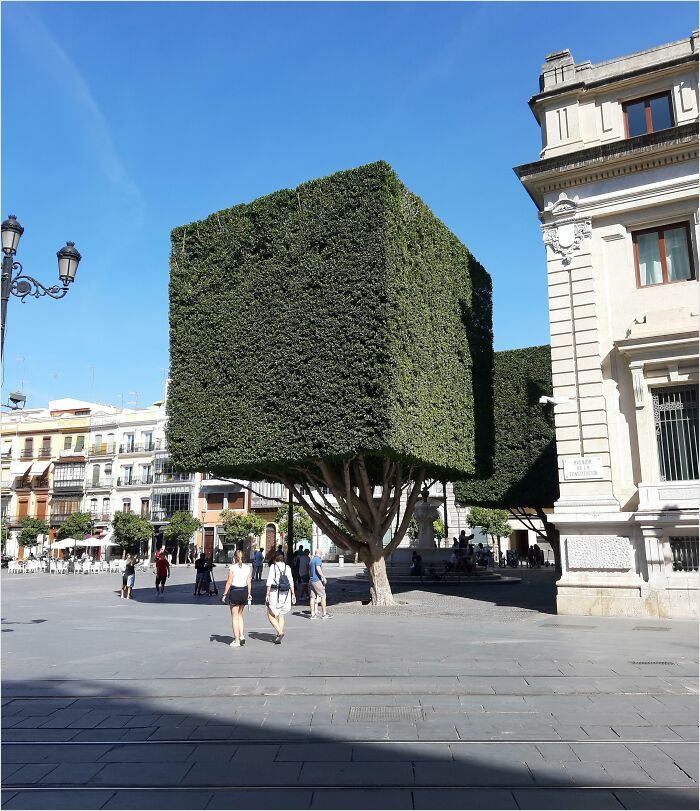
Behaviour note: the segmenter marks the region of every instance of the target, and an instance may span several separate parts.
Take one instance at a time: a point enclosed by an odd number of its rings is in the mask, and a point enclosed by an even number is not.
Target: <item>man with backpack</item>
[[[316,601],[320,601],[321,613],[321,619],[327,619],[331,616],[327,613],[326,600],[326,592],[325,588],[327,580],[323,571],[322,566],[321,551],[317,548],[310,562],[310,578],[309,582],[310,592],[310,618],[313,620],[318,618],[316,607]]]
[[[291,568],[285,564],[283,551],[279,549],[270,564],[267,580],[266,601],[268,619],[277,635],[273,641],[277,644],[281,644],[285,632],[284,628],[285,624],[284,615],[290,611],[292,605],[296,604],[296,599]]]

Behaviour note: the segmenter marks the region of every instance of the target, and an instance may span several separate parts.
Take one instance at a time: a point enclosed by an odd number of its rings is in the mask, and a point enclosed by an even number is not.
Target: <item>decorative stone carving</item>
[[[578,536],[565,536],[564,540],[568,569],[629,571],[633,566],[632,547],[628,536],[606,536],[580,535]]]
[[[645,385],[643,369],[639,368],[633,368],[632,371],[633,387],[635,406],[638,409],[644,408],[645,402],[645,397],[646,385]]]
[[[578,207],[578,195],[572,199],[567,197],[566,193],[562,191],[556,203],[550,203],[543,213],[545,221],[553,221],[553,225],[543,225],[543,241],[556,253],[562,257],[562,264],[566,266],[571,263],[574,251],[579,250],[583,239],[592,235],[592,225],[590,219],[575,219]]]

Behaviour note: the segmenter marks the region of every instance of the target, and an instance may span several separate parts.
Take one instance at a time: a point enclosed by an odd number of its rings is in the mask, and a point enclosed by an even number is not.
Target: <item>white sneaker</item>
[[[240,646],[244,646],[246,642],[246,640],[245,636],[241,636],[240,641]]]
[[[238,640],[234,639],[230,644],[230,647],[240,647],[240,643]]]
[[[322,614],[321,619],[330,619],[331,617],[331,615],[327,613],[326,614]]]
[[[315,620],[319,619],[318,615],[316,614],[311,614],[310,620]]]

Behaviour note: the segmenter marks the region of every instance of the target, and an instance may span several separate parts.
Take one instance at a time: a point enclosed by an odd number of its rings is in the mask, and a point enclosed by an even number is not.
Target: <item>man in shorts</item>
[[[320,601],[321,613],[321,619],[327,619],[331,616],[327,613],[326,602],[326,592],[325,588],[327,581],[322,569],[322,562],[320,549],[317,548],[309,563],[310,612],[312,620],[319,618],[316,609],[316,601]]]
[[[163,552],[159,552],[156,556],[155,563],[156,575],[155,582],[156,594],[164,595],[165,582],[170,574],[170,565]]]

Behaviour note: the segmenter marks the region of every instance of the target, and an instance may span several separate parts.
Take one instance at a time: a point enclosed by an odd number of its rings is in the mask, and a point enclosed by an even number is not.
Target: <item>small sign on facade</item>
[[[564,466],[563,471],[565,480],[591,480],[603,478],[603,467],[601,457],[578,457],[564,459]]]

